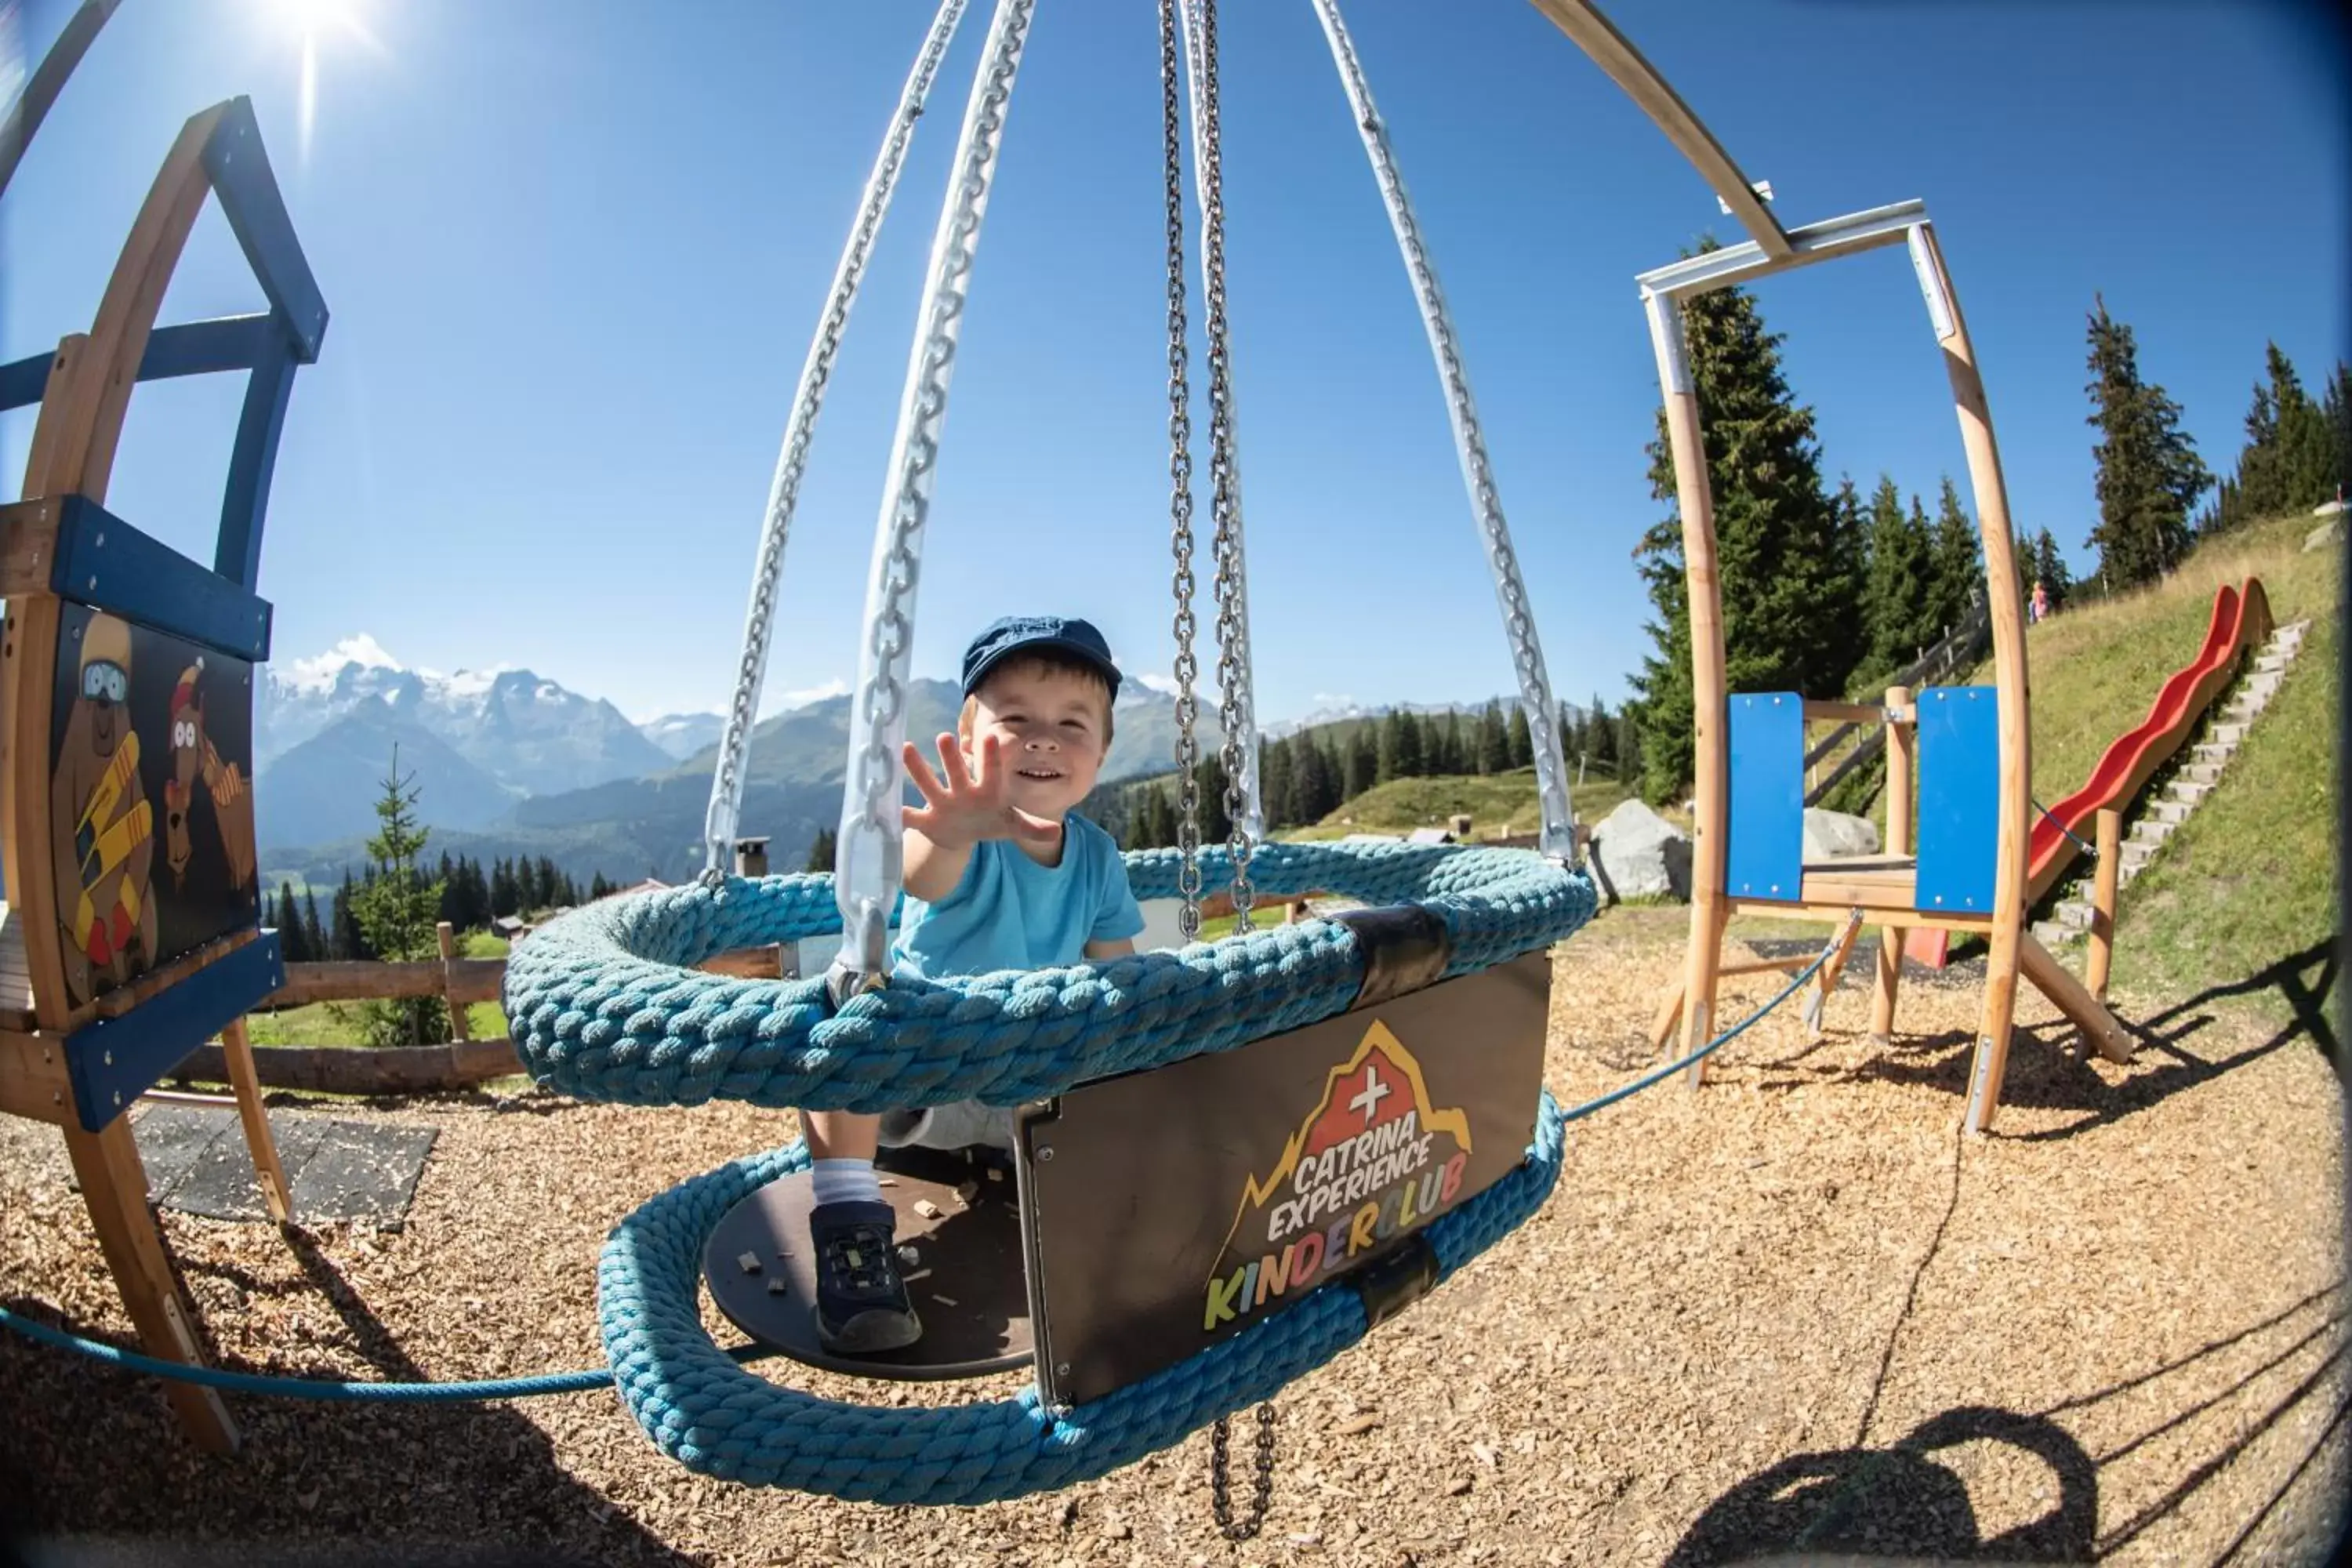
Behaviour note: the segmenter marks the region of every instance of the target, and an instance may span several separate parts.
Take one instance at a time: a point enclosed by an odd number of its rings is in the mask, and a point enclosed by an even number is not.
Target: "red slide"
[[[2154,773],[2177,752],[2209,706],[2229,682],[2243,649],[2262,644],[2273,630],[2265,592],[2259,579],[2249,576],[2242,588],[2224,584],[2216,595],[2206,637],[2196,658],[2165,680],[2144,720],[2109,745],[2083,786],[2042,811],[2034,810],[2029,856],[2027,901],[2029,907],[2058,881],[2080,852],[2071,834],[2089,843],[2099,810],[2127,805]],[[1914,928],[1906,944],[1906,955],[1937,968],[1942,965],[1948,933],[1941,928]]]

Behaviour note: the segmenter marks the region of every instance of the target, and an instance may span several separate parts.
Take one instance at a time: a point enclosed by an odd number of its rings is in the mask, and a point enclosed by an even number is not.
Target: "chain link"
[[[1175,0],[1160,0],[1159,13],[1163,93],[1163,156],[1165,197],[1171,501],[1176,698],[1180,931],[1187,942],[1197,939],[1201,926],[1200,901],[1198,764],[1194,592],[1189,362],[1184,260]]]
[[[844,919],[843,965],[871,979],[887,969],[887,920],[898,891],[903,862],[898,751],[903,733],[921,545],[966,291],[1006,111],[1035,0],[999,0],[982,64],[967,110],[950,193],[935,237],[921,319],[923,333],[902,405],[893,457],[894,491],[887,504],[869,591],[860,692],[853,712],[849,775],[838,842],[835,893]]]
[[[942,0],[902,93],[896,115],[867,181],[859,215],[837,268],[821,321],[803,367],[769,494],[737,679],[729,710],[706,817],[706,880],[722,879],[730,865],[745,781],[746,752],[767,663],[776,596],[786,544],[814,428],[843,336],[876,237],[888,209],[909,142],[937,71],[966,8],[967,0]]]
[[[1196,156],[1202,191],[1206,347],[1209,374],[1212,500],[1223,742],[1222,752],[1236,931],[1251,930],[1253,893],[1248,876],[1251,844],[1244,745],[1253,743],[1248,669],[1241,586],[1244,580],[1238,466],[1234,442],[1225,285],[1218,47],[1216,0],[1193,0],[1200,90],[1195,110],[1200,140]]]
[[[1558,713],[1454,331],[1393,156],[1384,121],[1380,118],[1335,0],[1314,0],[1354,112],[1416,295],[1444,389],[1460,458],[1492,574],[1533,743],[1542,817],[1540,848],[1546,854],[1576,865],[1582,859],[1566,783]]]
[[[1211,1475],[1213,1516],[1223,1538],[1236,1542],[1255,1537],[1262,1529],[1271,1500],[1275,1441],[1275,1407],[1269,1401],[1256,1406],[1254,1466],[1254,1490],[1248,1515],[1237,1523],[1233,1517],[1228,1476],[1229,1417],[1219,1416],[1211,1430]]]

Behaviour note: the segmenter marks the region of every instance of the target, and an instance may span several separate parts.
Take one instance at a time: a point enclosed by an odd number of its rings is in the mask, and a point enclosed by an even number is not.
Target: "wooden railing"
[[[1861,729],[1868,731],[1821,781],[1807,787],[1802,803],[1807,806],[1818,805],[1838,784],[1875,758],[1885,749],[1885,712],[1877,706],[1808,701],[1807,718],[1844,719],[1838,728],[1807,749],[1803,765],[1808,776]],[[1916,690],[1943,679],[1981,654],[1990,634],[1989,603],[1979,596],[1966,617],[1910,665],[1887,679],[1886,685]]]
[[[442,955],[437,961],[335,961],[286,964],[287,984],[260,1003],[261,1010],[325,1003],[439,996],[449,1002],[454,1039],[445,1044],[403,1047],[253,1046],[257,1074],[265,1087],[359,1095],[412,1093],[467,1088],[523,1071],[510,1037],[470,1038],[467,1005],[501,999],[506,960],[457,957],[452,930],[445,921],[437,928]],[[703,972],[749,978],[780,978],[785,971],[782,946],[772,944],[720,953],[698,966]],[[173,1077],[226,1082],[226,1056],[219,1043],[206,1043],[179,1066]]]

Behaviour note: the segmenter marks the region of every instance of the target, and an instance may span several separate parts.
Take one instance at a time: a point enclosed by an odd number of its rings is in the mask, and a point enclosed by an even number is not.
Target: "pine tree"
[[[1437,771],[1447,775],[1464,775],[1475,771],[1467,754],[1467,743],[1459,710],[1448,708],[1440,747],[1441,765]]]
[[[2155,580],[2171,570],[2187,552],[2190,510],[2212,480],[2189,436],[2180,427],[2181,409],[2158,385],[2140,379],[2132,329],[2109,315],[2100,298],[2089,321],[2089,392],[2095,409],[2087,420],[2101,432],[2095,452],[2100,519],[2088,542],[2100,552],[2101,574],[2114,590]]]
[[[1606,768],[1613,767],[1617,759],[1617,722],[1597,692],[1593,698],[1586,719],[1582,750],[1590,763]]]
[[[1507,731],[1507,747],[1512,768],[1531,767],[1534,763],[1533,743],[1530,726],[1523,706],[1514,706],[1510,713]]]
[[[310,962],[314,959],[306,943],[299,906],[296,901],[290,880],[281,882],[272,924],[278,933],[282,962],[289,963]]]
[[[1150,786],[1145,814],[1146,832],[1146,847],[1174,847],[1178,840],[1178,825],[1174,806],[1165,787],[1156,783]]]
[[[374,955],[389,963],[429,959],[438,952],[435,925],[440,903],[440,886],[422,877],[415,863],[429,836],[414,811],[419,792],[399,774],[396,743],[382,796],[375,805],[380,827],[366,845],[377,873],[352,900],[352,913]],[[371,1046],[438,1044],[449,1039],[449,1017],[444,998],[429,995],[362,1003],[362,1033]]]
[[[331,958],[341,961],[357,961],[375,956],[368,950],[365,936],[354,915],[355,889],[351,870],[346,867],[342,882],[333,898],[331,910],[332,930]]]
[[[807,873],[832,873],[835,868],[835,830],[821,826],[817,830],[803,870]],[[601,872],[595,881],[602,885]],[[601,897],[602,892],[593,892],[591,896]]]
[[[1780,367],[1780,336],[1768,331],[1751,296],[1733,287],[1689,300],[1684,316],[1685,347],[1700,415],[1713,501],[1728,691],[1805,689],[1848,660],[1838,641],[1851,638],[1858,586],[1850,560],[1837,560],[1838,522],[1822,480],[1812,411],[1796,402]],[[1652,494],[1674,507],[1644,534],[1636,553],[1657,617],[1648,627],[1656,647],[1636,677],[1644,757],[1643,794],[1661,800],[1679,791],[1691,776],[1695,752],[1690,638],[1681,527],[1672,455],[1662,407],[1650,450]]]
[[[1291,753],[1287,745],[1278,742],[1264,742],[1262,745],[1259,778],[1264,815],[1269,831],[1290,826],[1294,820],[1290,814],[1291,790]]]
[[[1420,776],[1424,773],[1421,730],[1416,716],[1400,708],[1391,711],[1381,727],[1378,772],[1381,782]]]
[[[1854,674],[1868,654],[1867,644],[1854,631],[1864,624],[1869,581],[1870,523],[1851,476],[1842,476],[1839,487],[1829,498],[1829,529],[1816,588],[1825,608],[1815,619],[1814,644],[1801,652],[1802,669],[1800,689],[1808,694],[1841,696],[1848,691]]]
[[[1930,618],[1939,636],[1960,624],[1986,585],[1978,527],[1967,513],[1952,479],[1947,475],[1941,480],[1938,512],[1934,530],[1932,549]]]
[[[1507,771],[1511,765],[1508,729],[1498,700],[1490,699],[1479,719],[1477,773],[1491,775]]]
[[[599,868],[593,876],[590,892],[591,901],[598,900],[609,896],[615,890]],[[824,834],[824,830],[820,829],[820,837]]]
[[[520,898],[512,867],[506,858],[495,858],[489,882],[489,903],[493,920],[520,913]]]
[[[1372,726],[1366,724],[1358,728],[1347,744],[1342,791],[1345,798],[1353,798],[1371,789],[1380,782],[1381,771],[1380,749],[1374,739]]]
[[[2329,382],[2323,404],[2323,417],[2330,432],[2330,445],[2334,460],[2332,496],[2341,499],[2352,486],[2352,373],[2342,361],[2338,363]]]
[[[328,930],[321,922],[316,900],[315,889],[306,885],[302,917],[303,944],[314,963],[332,957]]]
[[[1879,682],[1914,659],[1937,636],[1933,616],[1933,544],[1916,501],[1907,513],[1893,478],[1882,475],[1870,506],[1869,585],[1861,623],[1866,633],[1867,653],[1857,672],[1869,682]]]
[[[464,889],[452,858],[446,849],[440,856],[437,881],[441,890],[439,904],[436,913],[437,920],[450,923],[455,931],[467,929],[462,920]]]
[[[2033,577],[2042,584],[2050,607],[2053,611],[2063,606],[2071,595],[2073,584],[2070,573],[2055,541],[2048,529],[2044,528],[2038,532],[2030,557]]]
[[[2334,496],[2337,481],[2334,431],[2327,413],[2305,390],[2291,363],[2274,342],[2268,345],[2268,368],[2278,414],[2280,458],[2284,509],[2304,512]]]

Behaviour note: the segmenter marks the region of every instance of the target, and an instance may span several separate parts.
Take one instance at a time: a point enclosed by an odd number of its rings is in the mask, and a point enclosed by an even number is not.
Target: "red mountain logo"
[[[1264,1182],[1246,1178],[1234,1224],[1206,1289],[1203,1332],[1259,1309],[1269,1300],[1307,1289],[1351,1265],[1397,1234],[1427,1222],[1456,1198],[1472,1143],[1467,1116],[1459,1109],[1433,1106],[1418,1060],[1384,1025],[1374,1020],[1349,1058],[1328,1071],[1323,1092]],[[1436,1146],[1440,1135],[1450,1141],[1443,1153]]]

